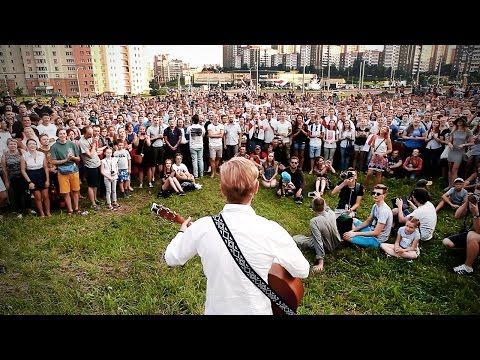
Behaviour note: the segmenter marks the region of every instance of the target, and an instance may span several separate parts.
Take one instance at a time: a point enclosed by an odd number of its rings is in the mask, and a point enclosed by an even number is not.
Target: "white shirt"
[[[37,128],[39,135],[46,134],[50,138],[48,139],[52,139],[56,140],[57,138],[56,134],[57,130],[57,128],[55,125],[55,124],[49,122],[46,126],[42,124],[43,125],[38,125]]]
[[[250,281],[237,265],[223,241],[220,237],[211,217],[204,217],[194,222],[184,233],[178,233],[168,246],[165,253],[165,260],[169,266],[183,265],[188,260],[198,254],[201,258],[203,269],[207,279],[207,286],[205,308],[205,314],[257,314],[272,315],[270,300]],[[257,215],[250,205],[226,204],[222,212],[223,217],[245,258],[263,280],[268,281],[268,273],[274,260],[284,267],[293,277],[306,278],[309,273],[309,264],[287,231],[277,223]]]
[[[436,226],[437,220],[437,212],[435,211],[435,207],[429,200],[425,204],[421,205],[411,213],[407,216],[413,216],[419,220],[420,224],[419,228],[422,241],[427,241],[431,239]]]
[[[39,151],[35,151],[35,153],[33,156],[29,151],[25,151],[22,156],[25,161],[27,170],[37,170],[43,168],[43,163],[45,158],[45,154],[43,152]]]

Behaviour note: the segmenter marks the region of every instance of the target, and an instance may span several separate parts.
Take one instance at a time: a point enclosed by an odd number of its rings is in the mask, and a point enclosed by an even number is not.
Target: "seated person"
[[[437,214],[435,211],[434,206],[430,201],[430,196],[427,190],[423,188],[415,188],[411,194],[409,204],[414,210],[410,213],[407,212],[408,216],[412,216],[420,221],[419,229],[421,237],[420,238],[421,241],[428,241],[432,239],[436,227],[437,219]],[[406,219],[405,212],[398,212],[398,219],[399,223],[405,223]],[[403,201],[400,197],[396,202],[399,209],[403,207]]]
[[[259,170],[259,172],[262,168],[262,164],[265,159],[266,159],[267,155],[266,153],[261,150],[261,146],[256,144],[254,152],[250,154],[250,159],[252,160]]]
[[[442,240],[442,244],[449,249],[457,250],[460,249],[464,250],[466,246],[467,236],[472,226],[467,226],[467,222],[468,214],[471,213],[470,208],[470,204],[476,205],[477,209],[473,209],[475,214],[478,208],[478,204],[480,199],[480,195],[478,194],[469,193],[467,197],[467,201],[462,204],[455,212],[455,219],[459,219],[463,218],[463,225],[461,229],[454,234],[446,237]],[[473,218],[472,225],[475,220]]]
[[[389,256],[399,257],[409,259],[414,259],[418,257],[420,250],[418,245],[420,238],[420,234],[418,230],[419,220],[412,216],[409,216],[406,221],[405,226],[400,227],[397,233],[396,239],[394,244],[386,243],[382,243],[380,246],[382,250],[384,250],[388,257]]]
[[[274,156],[274,152],[269,152],[267,158],[262,165],[262,169],[260,173],[262,178],[262,185],[267,188],[275,188],[277,184],[276,178],[278,171],[278,164],[275,160]]]
[[[338,183],[332,191],[332,195],[339,193],[339,200],[335,213],[337,217],[343,214],[345,214],[351,217],[355,217],[356,211],[360,206],[364,194],[364,190],[363,185],[357,182],[357,172],[353,167],[349,167],[346,173],[346,177]]]
[[[391,209],[385,202],[388,188],[382,184],[375,185],[371,194],[374,198],[374,204],[372,207],[369,217],[363,222],[357,219],[354,220],[352,230],[344,233],[343,235],[343,239],[357,245],[364,247],[380,247],[380,244],[385,242],[388,240],[392,227],[393,217]]]
[[[478,206],[478,201],[477,197],[472,194],[469,198],[468,203],[468,210],[472,213],[473,217],[473,229],[467,233],[466,242],[466,257],[464,263],[458,266],[453,268],[453,270],[456,274],[463,275],[473,275],[473,265],[475,261],[479,256],[480,242],[480,224],[479,222],[480,214]]]
[[[247,146],[242,145],[241,147],[240,145],[239,151],[236,155],[235,153],[235,157],[243,157],[247,159],[251,158],[250,157],[247,152],[246,147]]]
[[[177,178],[182,187],[185,187],[184,182],[191,183],[195,188],[196,189],[200,189],[203,187],[199,184],[196,184],[194,176],[188,170],[185,164],[182,163],[183,158],[182,154],[178,153],[176,153],[175,158],[175,162],[172,166],[172,168],[175,172]],[[189,183],[188,186],[192,186]]]
[[[465,180],[463,188],[469,191],[473,192],[473,189],[477,189],[477,187],[480,187],[480,163],[479,165],[476,172],[473,173]]]
[[[443,208],[446,203],[456,210],[466,201],[468,194],[467,190],[463,189],[464,184],[464,180],[461,178],[456,178],[454,181],[454,186],[447,191],[447,192],[442,195],[442,199],[439,203],[436,208],[436,212]]]
[[[299,167],[299,160],[297,156],[292,156],[290,160],[290,166],[285,169],[282,173],[287,172],[291,177],[291,181],[295,187],[295,203],[301,205],[303,202],[303,196],[302,192],[305,184],[303,172]],[[277,195],[282,196],[282,185],[283,181],[281,181],[277,190]]]
[[[403,169],[402,167],[403,161],[399,154],[399,150],[393,150],[391,154],[387,156],[387,169],[385,173],[385,175],[392,177],[399,178],[401,178],[403,173]]]
[[[293,196],[295,193],[295,186],[292,182],[291,180],[291,176],[288,172],[284,171],[283,171],[281,175],[280,181],[281,189],[281,193],[278,195],[285,196]]]
[[[318,273],[322,271],[324,267],[324,263],[325,253],[331,253],[342,241],[336,225],[335,213],[330,209],[323,198],[319,197],[315,197],[312,202],[312,208],[316,215],[310,220],[309,225],[311,233],[311,236],[307,237],[302,235],[296,235],[292,237],[298,244],[302,244],[314,248],[315,254],[315,263],[312,269],[314,272]]]
[[[315,164],[313,170],[313,174],[317,176],[315,184],[315,192],[318,196],[322,197],[326,188],[329,189],[331,188],[331,182],[328,176],[328,172],[335,174],[335,170],[332,165],[330,160],[325,161],[323,157],[319,157],[315,159]]]
[[[412,155],[406,158],[405,161],[402,166],[406,173],[407,177],[413,179],[420,175],[421,172],[423,167],[423,160],[420,156],[420,152],[417,148],[412,151]]]

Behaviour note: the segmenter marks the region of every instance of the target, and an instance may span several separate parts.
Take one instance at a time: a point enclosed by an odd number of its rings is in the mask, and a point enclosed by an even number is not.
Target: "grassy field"
[[[184,267],[168,268],[163,259],[164,251],[171,238],[175,235],[179,225],[170,223],[151,214],[149,209],[153,201],[162,203],[185,217],[190,216],[194,219],[219,212],[224,203],[219,191],[219,179],[203,178],[200,182],[204,185],[202,190],[189,193],[184,197],[156,198],[156,189],[137,189],[129,200],[119,200],[123,207],[115,213],[105,210],[71,218],[56,209],[52,218],[42,219],[28,216],[19,221],[12,215],[6,215],[0,222],[0,264],[7,266],[7,274],[0,274],[0,314],[203,314],[206,282],[199,257],[192,259]],[[455,233],[462,225],[454,219],[452,210],[442,210],[434,239],[421,247],[421,257],[411,262],[401,259],[387,258],[381,249],[363,249],[346,245],[327,256],[325,270],[320,276],[312,274],[304,281],[305,297],[299,309],[300,314],[480,314],[480,285],[478,273],[471,277],[455,275],[449,269],[463,262],[464,251],[448,251],[442,247],[441,240],[445,235]],[[308,234],[308,222],[313,214],[308,197],[300,207],[289,198],[277,199],[272,190],[261,189],[252,205],[258,214],[279,222],[292,234]],[[413,180],[385,180],[391,190],[387,200],[390,205],[392,196],[409,194],[413,186]],[[371,195],[365,195],[363,209],[358,213],[361,219],[367,218],[372,202]],[[438,198],[444,185],[439,179],[432,187],[433,195]],[[314,257],[313,250],[303,249],[305,255],[312,264]],[[326,194],[327,202],[334,208],[338,199]],[[307,174],[308,190],[313,189],[313,177]]]

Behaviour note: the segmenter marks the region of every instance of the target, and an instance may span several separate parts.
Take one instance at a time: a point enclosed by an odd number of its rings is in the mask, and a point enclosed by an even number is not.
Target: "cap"
[[[459,177],[455,179],[454,182],[454,183],[461,182],[463,183],[464,181],[464,179]]]
[[[424,187],[432,185],[434,183],[431,181],[429,181],[425,179],[421,179],[417,181],[416,186],[419,187]]]
[[[260,145],[256,145],[255,148],[256,149],[261,149],[261,146]]]
[[[208,113],[209,117],[210,115],[214,115],[215,113],[213,111],[209,111]]]

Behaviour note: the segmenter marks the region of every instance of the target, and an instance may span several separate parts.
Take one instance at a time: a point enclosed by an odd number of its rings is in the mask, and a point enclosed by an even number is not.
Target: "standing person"
[[[193,174],[195,178],[203,177],[204,168],[203,153],[203,148],[204,144],[205,128],[199,124],[199,116],[196,114],[192,116],[192,125],[187,128],[187,133],[189,136],[189,141],[190,151],[192,162]]]
[[[99,185],[100,169],[100,159],[97,152],[97,142],[93,136],[93,128],[89,125],[85,130],[79,141],[81,156],[84,164],[88,189],[88,197],[91,204],[91,208],[96,211],[100,210],[98,204],[100,203],[97,199],[97,189]]]
[[[120,191],[123,197],[126,198],[130,197],[129,190],[130,185],[131,163],[131,158],[130,154],[124,147],[124,142],[120,141],[116,142],[117,150],[112,155],[119,160],[117,160],[118,166],[118,179]]]
[[[336,218],[334,211],[330,209],[322,197],[315,197],[312,202],[312,208],[316,216],[310,219],[309,226],[312,237],[294,236],[294,240],[298,243],[304,243],[304,244],[314,248],[315,254],[315,262],[312,268],[313,272],[320,273],[324,267],[324,260],[326,252],[331,253],[342,241],[337,227]]]
[[[79,170],[77,164],[80,160],[79,149],[72,141],[67,140],[67,132],[64,128],[57,130],[57,141],[53,143],[50,149],[51,157],[51,163],[57,166],[59,187],[60,192],[64,198],[67,208],[67,214],[71,216],[74,211],[80,214],[88,214],[79,212],[79,201],[80,183]]]
[[[385,202],[388,188],[382,184],[376,184],[371,194],[374,198],[374,204],[372,207],[369,217],[363,222],[357,219],[354,220],[353,224],[354,226],[352,230],[345,233],[344,232],[343,239],[357,245],[365,247],[379,247],[380,245],[388,240],[391,231],[393,220],[393,215],[390,207]]]
[[[28,189],[33,193],[36,206],[41,218],[46,216],[51,217],[50,209],[50,205],[48,189],[50,184],[49,171],[46,158],[44,153],[37,150],[37,142],[33,139],[29,139],[27,142],[27,151],[23,153],[21,160],[21,172],[28,185]]]
[[[219,165],[222,158],[222,150],[223,148],[222,143],[224,135],[224,125],[219,123],[218,116],[214,114],[213,118],[213,122],[207,128],[208,132],[209,144],[209,152],[211,172],[212,179],[217,173],[217,169]]]
[[[239,144],[241,144],[241,138],[242,132],[238,123],[234,123],[234,117],[228,117],[228,123],[224,124],[225,129],[224,138],[224,149],[226,153],[225,160],[226,162],[237,154],[239,148]],[[223,118],[227,116],[222,116]]]
[[[118,158],[112,157],[113,149],[111,148],[105,148],[104,153],[105,157],[101,161],[101,167],[100,169],[103,176],[106,189],[106,197],[107,208],[110,210],[116,210],[120,206],[117,201],[117,196],[116,191],[118,175]]]
[[[287,231],[277,223],[257,215],[250,205],[259,188],[259,172],[255,165],[249,160],[239,157],[234,157],[220,167],[220,188],[227,201],[221,214],[244,257],[266,283],[269,271],[275,259],[282,266],[294,277],[307,278],[309,271],[309,264]],[[202,258],[203,270],[207,279],[207,289],[205,307],[205,314],[247,314],[272,315],[271,302],[241,271],[218,234],[215,224],[210,217],[204,217],[190,224],[192,218],[187,218],[180,228],[178,233],[168,246],[165,253],[165,259],[168,265],[173,266],[182,265],[197,254]]]

